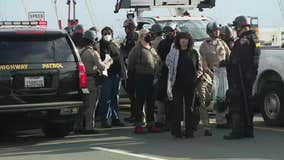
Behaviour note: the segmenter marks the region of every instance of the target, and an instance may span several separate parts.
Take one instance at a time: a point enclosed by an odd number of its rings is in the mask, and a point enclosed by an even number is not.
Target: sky
[[[284,27],[284,19],[281,15],[280,9],[276,0],[216,0],[216,6],[212,9],[207,9],[200,13],[199,11],[195,10],[191,11],[192,15],[202,15],[214,18],[219,23],[224,24],[231,23],[235,17],[241,15],[258,16],[259,18],[260,27]],[[94,25],[101,29],[105,26],[113,27],[116,33],[122,33],[122,24],[126,17],[126,10],[122,10],[117,14],[113,13],[116,0],[77,0],[76,19],[77,17],[82,25],[87,29]],[[54,0],[0,0],[0,20],[27,20],[27,12],[36,11],[41,11],[45,12],[48,23],[48,26],[53,28],[57,27],[57,20],[54,7]],[[57,0],[59,7],[59,17],[61,17],[66,26],[67,10],[66,0]],[[145,13],[145,16],[149,15],[152,16],[158,16],[169,15],[169,11],[166,9],[156,9],[152,11]],[[88,10],[90,11],[92,16],[90,16]],[[85,7],[87,3],[89,7]]]

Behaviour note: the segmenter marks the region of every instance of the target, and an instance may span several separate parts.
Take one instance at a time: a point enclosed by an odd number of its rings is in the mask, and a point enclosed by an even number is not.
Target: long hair
[[[181,32],[177,33],[177,34],[175,38],[174,45],[176,49],[181,49],[180,43],[180,39],[187,39],[189,40],[188,45],[188,49],[192,49],[194,45],[194,42],[192,37],[190,33],[186,32]]]

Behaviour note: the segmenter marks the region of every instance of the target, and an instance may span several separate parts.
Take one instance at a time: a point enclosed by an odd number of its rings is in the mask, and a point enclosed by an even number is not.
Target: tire
[[[42,129],[42,130],[46,137],[53,138],[62,138],[68,135],[70,131],[70,125],[65,123],[49,123],[45,124],[43,128]]]
[[[274,84],[269,84],[263,88],[260,99],[261,113],[264,119],[265,123],[269,126],[280,126],[284,125],[284,88],[282,84],[276,83]]]

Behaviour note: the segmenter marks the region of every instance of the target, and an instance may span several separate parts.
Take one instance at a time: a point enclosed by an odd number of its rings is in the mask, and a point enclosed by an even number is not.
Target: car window
[[[4,38],[6,37],[0,39],[0,63],[34,63],[51,62],[74,61],[74,57],[71,49],[65,37],[50,38],[34,37],[33,38],[27,37],[22,37],[20,38],[16,37],[12,37]]]

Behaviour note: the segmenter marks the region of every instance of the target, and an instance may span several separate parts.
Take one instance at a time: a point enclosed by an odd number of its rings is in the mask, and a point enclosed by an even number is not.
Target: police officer
[[[163,39],[162,32],[163,34],[162,29],[163,29],[161,25],[157,23],[153,25],[152,25],[150,30],[153,38],[153,41],[151,41],[151,44],[154,49],[156,49],[157,52],[157,48],[159,44]]]
[[[230,49],[232,49],[234,44],[235,39],[233,30],[232,29],[230,26],[226,25],[227,26],[222,26],[220,29],[220,37],[225,43],[226,41],[226,43]]]
[[[214,76],[221,80],[221,75],[225,69],[220,68],[219,65],[220,61],[227,59],[229,57],[230,51],[228,47],[224,41],[219,38],[220,34],[220,29],[219,25],[215,22],[210,22],[207,26],[207,33],[210,37],[210,39],[206,40],[201,44],[200,49],[200,53],[202,58],[203,74],[200,78],[197,87],[198,95],[200,103],[200,117],[204,126],[205,131],[204,136],[211,136],[212,134],[210,130],[209,121],[206,102],[209,98],[211,96],[211,92]],[[217,127],[222,128],[227,124],[226,120],[225,113],[216,110],[216,117]]]
[[[231,139],[238,139],[246,137],[250,138],[254,138],[253,125],[253,107],[252,88],[256,78],[259,60],[260,49],[259,48],[260,44],[255,32],[250,29],[250,23],[246,16],[239,16],[235,18],[232,26],[234,26],[237,33],[238,39],[235,43],[227,65],[231,81],[230,89],[231,103],[229,110],[231,116],[232,122],[232,132],[229,134],[224,136],[224,139],[230,140]]]
[[[125,64],[127,66],[128,61],[128,57],[129,53],[131,50],[135,45],[138,40],[138,34],[139,33],[135,32],[137,24],[136,23],[134,19],[128,19],[124,21],[123,26],[125,30],[126,36],[122,43],[121,44],[121,54],[123,55]],[[130,117],[125,118],[124,120],[128,122],[135,122],[135,95],[134,97],[135,93],[134,86],[135,86],[134,81],[134,73],[130,72],[126,72],[128,77],[126,85],[123,82],[123,87],[124,87],[128,95],[131,102],[131,107],[130,105],[131,110],[131,114]]]
[[[98,133],[96,132],[98,131],[94,130],[95,124],[95,113],[97,105],[97,103],[99,95],[99,90],[98,86],[95,85],[95,76],[97,72],[101,72],[109,68],[112,63],[112,59],[105,63],[104,64],[101,60],[100,55],[97,51],[94,50],[94,43],[96,43],[96,39],[97,37],[94,31],[88,30],[83,35],[83,49],[80,53],[81,59],[85,66],[87,75],[88,86],[87,86],[90,93],[86,98],[85,106],[81,113],[83,118],[82,121],[85,122],[85,127],[84,125],[83,133],[87,134]]]

